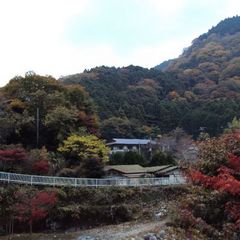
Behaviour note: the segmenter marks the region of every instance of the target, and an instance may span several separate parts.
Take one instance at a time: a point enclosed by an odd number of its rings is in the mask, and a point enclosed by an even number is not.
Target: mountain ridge
[[[121,68],[109,67],[104,66],[86,70],[82,73],[69,76],[59,79],[65,84],[80,84],[84,86],[97,105],[98,113],[100,116],[103,136],[107,138],[123,136],[130,137],[139,137],[158,132],[164,133],[180,127],[190,134],[197,136],[200,128],[204,126],[211,135],[218,135],[230,120],[235,116],[239,117],[240,81],[240,17],[236,16],[222,21],[206,33],[201,35],[195,39],[190,47],[184,50],[183,54],[175,59],[167,61],[154,68],[148,69],[133,65]]]

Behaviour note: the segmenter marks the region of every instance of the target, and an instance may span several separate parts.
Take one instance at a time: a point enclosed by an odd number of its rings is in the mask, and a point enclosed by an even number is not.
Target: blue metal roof
[[[113,138],[113,142],[110,144],[115,144],[130,145],[145,145],[150,143],[150,139],[131,139],[117,138]]]

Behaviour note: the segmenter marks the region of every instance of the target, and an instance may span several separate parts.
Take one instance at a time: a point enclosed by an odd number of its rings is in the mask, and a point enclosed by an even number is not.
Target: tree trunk
[[[30,231],[30,235],[32,235],[32,221],[29,222]]]
[[[9,220],[7,232],[8,234],[8,239],[11,239],[11,227],[12,229],[11,224],[11,217]]]
[[[14,232],[14,218],[12,218],[12,229],[11,233],[13,236]]]

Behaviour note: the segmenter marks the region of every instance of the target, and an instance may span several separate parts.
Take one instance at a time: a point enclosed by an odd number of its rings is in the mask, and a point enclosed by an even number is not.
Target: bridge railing
[[[124,187],[139,186],[153,186],[168,185],[183,184],[187,182],[184,177],[180,175],[171,175],[170,177],[150,178],[104,178],[100,179],[86,178],[80,178],[58,177],[49,176],[29,175],[12,173],[4,172],[0,172],[0,181],[11,183],[15,183],[35,185],[61,186],[67,186],[82,187],[86,186],[89,187],[118,186]]]

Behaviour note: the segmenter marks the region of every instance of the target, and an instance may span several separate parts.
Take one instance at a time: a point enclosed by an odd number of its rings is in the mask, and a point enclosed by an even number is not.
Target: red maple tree
[[[40,160],[36,162],[35,162],[33,166],[32,165],[32,170],[37,173],[45,174],[49,172],[49,168],[50,168],[49,164],[47,160]]]
[[[227,153],[227,160],[226,165],[222,165],[218,168],[216,176],[211,176],[204,174],[198,170],[191,170],[189,176],[194,184],[202,185],[205,188],[216,190],[220,192],[224,193],[228,195],[227,201],[224,206],[226,211],[231,218],[235,223],[236,228],[240,229],[240,157],[235,155],[231,153]]]
[[[27,159],[28,158],[25,150],[21,148],[16,148],[18,149],[12,149],[0,150],[0,161],[6,162],[11,161],[23,161]]]
[[[22,148],[17,148],[13,149],[8,149],[0,150],[0,159],[1,167],[3,171],[8,170],[12,170],[13,166],[17,164],[25,162],[28,158],[26,151]]]
[[[56,192],[54,191],[42,191],[34,193],[20,191],[15,194],[18,200],[18,202],[14,205],[15,219],[16,219],[21,222],[28,222],[30,229],[30,233],[32,233],[32,229],[33,223],[46,217],[51,209],[53,208],[56,202],[57,198]]]

